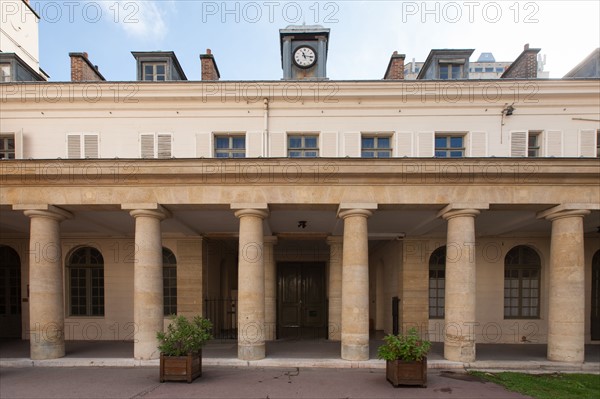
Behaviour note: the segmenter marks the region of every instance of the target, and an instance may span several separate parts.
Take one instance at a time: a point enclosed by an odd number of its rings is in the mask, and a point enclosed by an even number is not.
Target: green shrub
[[[397,360],[412,361],[418,361],[423,359],[427,354],[431,346],[431,342],[420,338],[416,329],[412,327],[405,336],[401,334],[397,335],[390,334],[384,337],[385,344],[378,347],[377,358],[389,361]]]
[[[175,316],[167,328],[167,332],[157,332],[156,336],[159,342],[158,348],[165,356],[185,356],[189,353],[193,353],[199,351],[208,340],[212,339],[212,324],[209,320],[205,319],[200,316],[195,316],[191,321],[181,315]]]

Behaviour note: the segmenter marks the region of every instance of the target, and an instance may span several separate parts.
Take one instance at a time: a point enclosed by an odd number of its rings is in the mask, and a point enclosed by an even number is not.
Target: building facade
[[[136,359],[157,358],[155,332],[163,329],[171,314],[204,315],[214,320],[216,333],[238,339],[238,358],[248,360],[265,358],[265,342],[273,339],[324,338],[339,341],[341,359],[366,360],[369,356],[369,335],[372,330],[392,331],[415,326],[430,339],[444,343],[444,358],[468,363],[476,359],[477,343],[546,343],[549,360],[583,362],[585,344],[600,341],[600,250],[599,101],[597,80],[495,80],[485,84],[468,80],[360,81],[295,80],[251,82],[141,80],[133,82],[0,83],[2,110],[0,134],[12,143],[0,163],[0,249],[2,257],[2,335],[30,339],[32,360],[64,357],[64,340],[133,340]],[[211,70],[205,76],[220,77],[213,56],[200,59]],[[155,77],[160,54],[150,54]]]

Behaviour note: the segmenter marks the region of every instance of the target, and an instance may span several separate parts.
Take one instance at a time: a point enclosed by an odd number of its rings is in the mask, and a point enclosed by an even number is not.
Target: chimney
[[[538,70],[538,54],[541,49],[537,48],[530,48],[529,44],[525,44],[523,52],[519,56],[503,73],[500,78],[525,79],[533,79],[537,78]]]
[[[211,49],[207,49],[205,54],[200,54],[201,66],[201,81],[215,81],[220,79],[220,74],[215,60],[212,54]]]
[[[405,54],[399,54],[396,50],[392,55],[386,71],[384,76],[384,80],[404,80],[404,68]]]
[[[79,52],[77,53],[69,53],[71,61],[71,81],[74,82],[97,81],[104,81],[106,80],[100,72],[97,66],[94,65],[89,61],[87,52]]]

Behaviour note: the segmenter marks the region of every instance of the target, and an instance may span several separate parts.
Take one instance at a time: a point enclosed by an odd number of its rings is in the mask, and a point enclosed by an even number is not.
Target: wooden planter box
[[[171,381],[186,381],[190,383],[202,374],[202,352],[201,350],[196,353],[191,353],[186,356],[164,356],[161,352],[160,359],[160,382]]]
[[[406,385],[415,385],[425,387],[427,386],[427,360],[425,356],[421,361],[413,361],[409,362],[401,360],[389,361],[386,362],[386,379],[395,387]]]

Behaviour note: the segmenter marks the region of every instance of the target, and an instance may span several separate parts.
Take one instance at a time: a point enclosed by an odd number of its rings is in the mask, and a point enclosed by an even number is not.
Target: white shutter
[[[528,131],[511,131],[510,134],[510,157],[526,157],[527,155]]]
[[[269,139],[270,144],[269,155],[271,157],[287,157],[286,150],[286,134],[283,132],[271,132]]]
[[[23,159],[23,135],[22,130],[14,134],[15,150],[15,159]]]
[[[213,136],[211,132],[202,132],[196,134],[196,156],[199,158],[210,158],[213,153]]]
[[[84,137],[83,156],[86,158],[99,158],[99,136],[96,134],[84,134],[83,137]]]
[[[263,156],[263,132],[258,132],[246,132],[246,157],[251,158],[257,158]]]
[[[418,157],[434,157],[434,141],[435,137],[434,132],[419,132],[417,135],[417,151]]]
[[[596,142],[597,138],[597,134],[596,130],[580,130],[579,135],[579,157],[597,157],[596,150],[598,143]]]
[[[169,133],[157,133],[157,158],[162,159],[172,158],[172,135]]]
[[[400,157],[413,157],[413,132],[398,132],[395,134],[396,140],[396,145],[395,143],[396,149],[395,156]]]
[[[67,159],[77,159],[82,158],[81,149],[81,134],[67,134]]]
[[[546,157],[563,157],[562,138],[562,131],[545,131],[546,141],[545,145],[546,151]]]
[[[155,136],[152,132],[152,134],[140,134],[140,152],[141,158],[154,158],[154,142]]]
[[[321,132],[320,155],[322,157],[337,157],[338,155],[337,147],[338,141],[338,132]]]
[[[470,140],[469,141],[469,152],[471,157],[487,157],[487,132],[470,132],[469,135]]]
[[[344,156],[349,157],[361,157],[361,136],[360,132],[345,132],[344,135]]]

